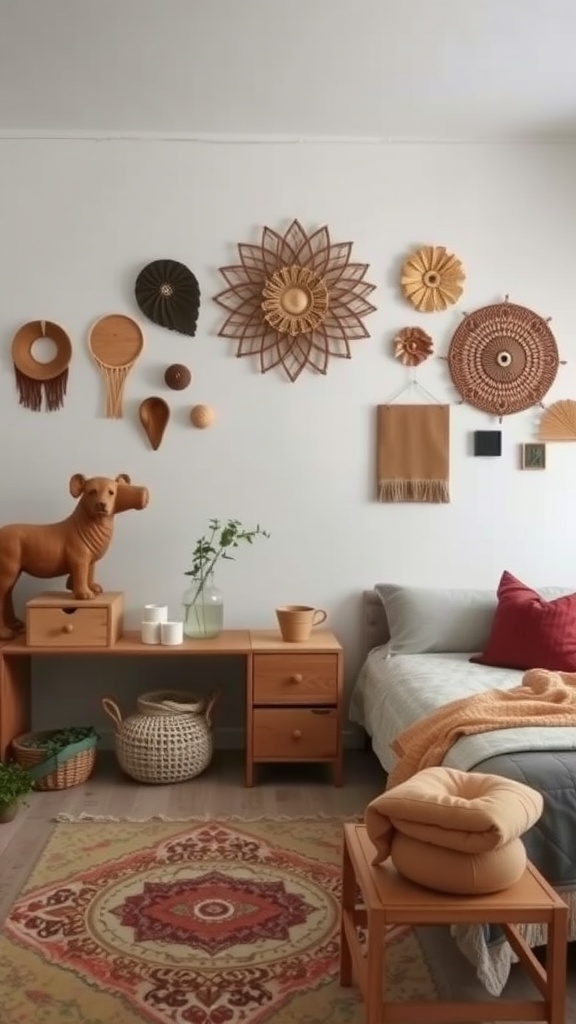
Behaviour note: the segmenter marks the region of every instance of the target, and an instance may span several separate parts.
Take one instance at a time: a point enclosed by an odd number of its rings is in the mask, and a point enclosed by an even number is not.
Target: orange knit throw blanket
[[[531,669],[524,674],[521,685],[508,690],[493,690],[451,702],[434,713],[415,723],[396,738],[391,746],[398,759],[388,781],[388,789],[406,780],[422,769],[441,765],[449,749],[462,737],[500,729],[536,726],[576,726],[576,673],[553,672],[539,669]]]

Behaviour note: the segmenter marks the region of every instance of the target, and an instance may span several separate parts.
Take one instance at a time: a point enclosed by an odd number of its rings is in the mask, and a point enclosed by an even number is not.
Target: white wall
[[[51,521],[72,509],[67,483],[71,473],[129,475],[152,491],[149,509],[120,516],[111,550],[100,565],[99,579],[107,588],[124,590],[129,625],[135,625],[143,602],[167,602],[176,616],[193,545],[210,517],[236,516],[249,526],[259,521],[273,535],[224,565],[218,579],[226,595],[226,626],[272,626],[277,603],[304,602],[325,607],[346,651],[348,679],[355,674],[360,654],[360,591],[378,580],[495,586],[504,567],[532,583],[576,584],[573,523],[576,500],[576,447],[550,446],[546,473],[520,472],[517,445],[534,437],[536,409],[505,419],[501,459],[472,458],[471,431],[499,427],[495,419],[456,403],[452,409],[450,505],[385,505],[375,502],[375,408],[400,387],[407,373],[391,356],[391,338],[400,327],[419,323],[433,334],[438,355],[446,354],[451,334],[465,312],[505,296],[550,317],[564,360],[549,400],[573,396],[576,388],[574,317],[574,147],[570,145],[506,145],[218,144],[160,141],[0,140],[0,438],[0,521]],[[352,361],[332,360],[326,378],[305,371],[294,385],[278,371],[261,376],[255,360],[236,360],[234,344],[215,336],[223,316],[210,297],[224,286],[216,268],[236,261],[236,242],[257,241],[263,224],[282,231],[296,215],[308,229],[328,223],[334,241],[354,240],[353,258],[369,263],[377,312],[367,319],[372,337],[353,344]],[[160,256],[182,260],[197,274],[203,292],[198,334],[194,340],[143,322],[147,348],[127,382],[123,420],[105,420],[103,384],[86,348],[91,322],[110,311],[140,316],[133,295],[134,276],[145,263]],[[75,346],[65,407],[60,412],[36,414],[18,406],[10,354],[11,339],[19,324],[36,318],[54,319],[69,330]],[[50,662],[36,672],[35,723],[40,726],[80,717],[95,721],[98,692],[113,692],[130,700],[142,687],[140,678],[126,680],[126,665],[101,680],[102,667],[84,670],[79,684],[62,663]],[[410,248],[424,243],[445,244],[462,258],[468,277],[460,305],[443,314],[417,315],[400,299],[398,266]],[[136,418],[139,402],[149,394],[163,394],[173,407],[172,420],[159,451],[151,451]],[[445,362],[436,357],[419,370],[419,381],[440,400],[457,403]],[[173,360],[189,364],[194,384],[184,393],[169,392],[163,383],[163,370]],[[219,417],[211,431],[196,431],[188,423],[188,409],[196,402],[212,403]],[[26,578],[16,588],[20,605],[45,585]],[[236,713],[224,704],[221,721],[233,723]]]

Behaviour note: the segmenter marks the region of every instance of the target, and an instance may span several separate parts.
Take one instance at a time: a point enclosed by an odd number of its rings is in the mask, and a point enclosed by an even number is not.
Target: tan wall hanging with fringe
[[[43,397],[47,411],[57,410],[63,406],[67,386],[69,365],[72,353],[72,346],[69,337],[62,327],[50,321],[39,320],[26,323],[17,332],[12,341],[12,356],[19,395],[19,402],[23,406],[34,411],[41,411]],[[33,350],[34,343],[45,338],[54,343],[57,351],[53,359],[48,362],[41,362],[34,357]]]
[[[450,406],[441,404],[399,404],[395,405],[380,405],[377,409],[377,469],[378,501],[385,502],[449,503],[449,444]]]

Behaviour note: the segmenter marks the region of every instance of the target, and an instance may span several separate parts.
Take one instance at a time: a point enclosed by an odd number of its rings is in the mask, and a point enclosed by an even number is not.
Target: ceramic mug
[[[304,642],[309,639],[312,629],[325,621],[327,617],[326,611],[309,606],[301,605],[289,605],[276,608],[276,614],[282,638],[286,642]]]

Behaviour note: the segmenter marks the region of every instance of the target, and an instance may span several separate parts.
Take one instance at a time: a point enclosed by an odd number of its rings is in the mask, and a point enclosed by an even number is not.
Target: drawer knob
[[[299,740],[301,738],[302,734],[301,730],[299,729],[294,729],[292,735],[295,740]]]
[[[70,622],[62,627],[62,632],[69,634],[73,632],[74,627]]]
[[[301,673],[296,673],[291,677],[291,681],[298,684],[302,682],[303,681],[303,677]]]

